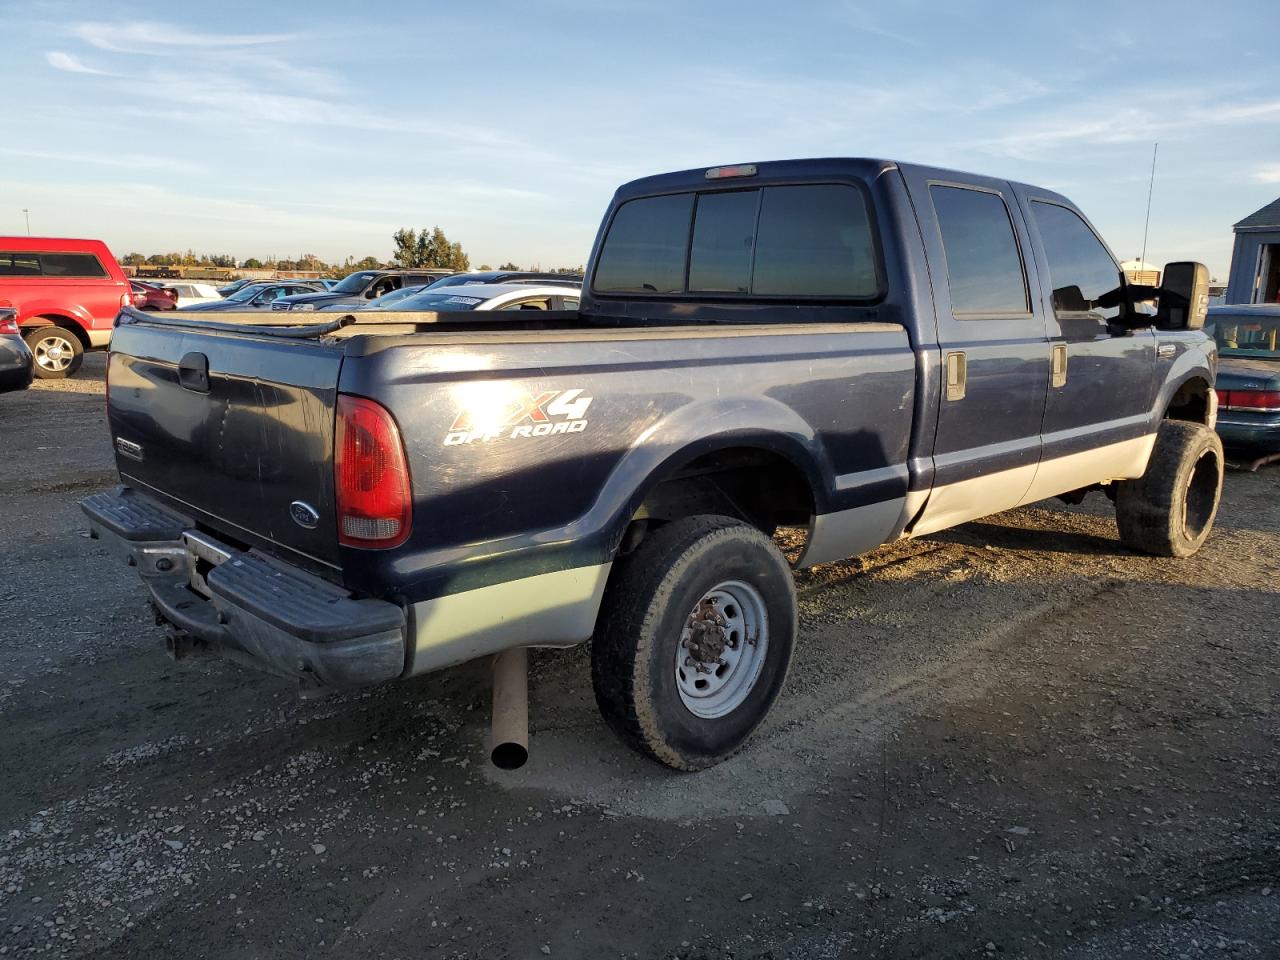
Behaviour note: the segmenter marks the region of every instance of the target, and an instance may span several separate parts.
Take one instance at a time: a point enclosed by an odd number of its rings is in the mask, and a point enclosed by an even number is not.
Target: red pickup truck
[[[34,356],[36,377],[58,379],[72,375],[80,368],[85,350],[106,346],[110,341],[114,319],[123,305],[142,306],[142,298],[133,295],[127,278],[105,244],[99,240],[0,236],[0,299],[10,302],[17,311],[17,321]]]

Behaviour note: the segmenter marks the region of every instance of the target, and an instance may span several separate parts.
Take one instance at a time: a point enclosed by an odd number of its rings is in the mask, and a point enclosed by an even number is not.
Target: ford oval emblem
[[[317,526],[319,519],[319,512],[313,507],[304,501],[296,500],[291,503],[289,509],[293,520],[300,526],[306,529],[313,529]]]

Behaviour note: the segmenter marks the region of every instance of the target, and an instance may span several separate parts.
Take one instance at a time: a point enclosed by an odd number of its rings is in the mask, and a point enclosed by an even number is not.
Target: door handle
[[[206,355],[196,352],[184,354],[179,365],[179,382],[182,387],[193,392],[208,393],[210,389],[209,383],[208,360]]]
[[[1063,386],[1067,383],[1068,360],[1068,349],[1066,344],[1055,344],[1051,352],[1051,387],[1058,388]]]
[[[946,384],[945,389],[945,398],[949,401],[961,400],[965,397],[967,376],[967,362],[965,353],[961,351],[946,352],[945,361]]]

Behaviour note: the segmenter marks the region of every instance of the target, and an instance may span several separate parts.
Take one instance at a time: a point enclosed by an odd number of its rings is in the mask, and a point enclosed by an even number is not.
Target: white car
[[[185,281],[164,284],[178,292],[178,298],[176,302],[178,308],[188,307],[195,304],[219,301],[223,299],[215,287],[210,284]]]
[[[550,310],[577,310],[579,303],[579,287],[564,284],[550,285],[537,285],[525,283],[508,283],[504,284],[483,284],[437,288],[427,287],[412,295],[380,304],[377,299],[364,306],[359,312],[393,311],[402,312],[433,311]],[[332,304],[320,308],[324,312],[354,312],[351,305]]]

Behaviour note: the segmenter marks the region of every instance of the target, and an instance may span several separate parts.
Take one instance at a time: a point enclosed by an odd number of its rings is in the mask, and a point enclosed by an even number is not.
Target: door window
[[[1053,306],[1057,318],[1090,318],[1102,321],[1113,319],[1120,314],[1120,270],[1110,253],[1080,216],[1069,208],[1043,201],[1033,201],[1031,205],[1037,228],[1044,246],[1049,268]],[[1098,300],[1106,300],[1110,305],[1100,305]]]
[[[40,264],[38,255],[31,253],[0,253],[0,276],[38,276],[40,272]]]
[[[1030,311],[1024,268],[1009,212],[1003,198],[997,193],[968,188],[934,184],[930,191],[943,242],[953,314],[959,318],[984,318],[1028,315]]]

